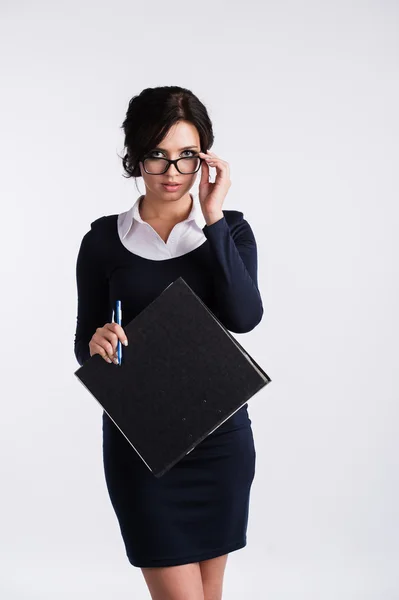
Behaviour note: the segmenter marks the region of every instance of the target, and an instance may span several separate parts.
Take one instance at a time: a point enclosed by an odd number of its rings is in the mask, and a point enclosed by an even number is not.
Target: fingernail
[[[128,344],[128,340],[124,340],[126,341],[123,341],[123,343],[126,347]]]
[[[116,358],[114,358],[113,361],[115,364],[119,364],[118,361],[118,359]]]

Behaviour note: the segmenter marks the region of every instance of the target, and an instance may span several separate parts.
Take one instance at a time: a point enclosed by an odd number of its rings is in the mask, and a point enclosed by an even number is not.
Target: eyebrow
[[[182,148],[178,149],[181,151],[183,150],[194,149],[194,148],[198,149],[198,146],[194,145],[190,145],[192,146],[186,146]],[[167,152],[167,150],[163,148],[159,147],[157,147],[153,149],[153,151],[158,150],[162,151]]]

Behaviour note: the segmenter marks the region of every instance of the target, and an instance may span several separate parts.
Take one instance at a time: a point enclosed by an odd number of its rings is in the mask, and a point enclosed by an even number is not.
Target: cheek
[[[143,175],[143,179],[145,186],[149,189],[154,189],[154,188],[158,182],[156,176],[152,176],[144,172]]]
[[[142,178],[145,185],[147,187],[150,189],[154,187],[154,182],[156,185],[157,181],[157,177],[152,175],[147,174],[144,170],[143,166],[140,163],[140,169]]]
[[[186,186],[187,188],[191,188],[195,183],[198,176],[198,173],[196,173],[187,179]]]

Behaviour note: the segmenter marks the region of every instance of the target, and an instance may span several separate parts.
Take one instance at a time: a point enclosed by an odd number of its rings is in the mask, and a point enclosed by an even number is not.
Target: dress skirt
[[[247,528],[249,512],[250,490],[254,478],[256,454],[250,419],[246,404],[199,444],[160,478],[154,476],[107,414],[103,411],[103,458],[105,478],[110,499],[117,518],[129,562],[135,567],[155,567],[180,565],[209,559],[243,548],[247,542]]]

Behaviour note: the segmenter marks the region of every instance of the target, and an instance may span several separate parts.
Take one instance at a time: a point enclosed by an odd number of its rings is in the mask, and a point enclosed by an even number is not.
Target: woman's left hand
[[[199,156],[204,159],[201,165],[201,178],[199,186],[199,199],[201,207],[208,226],[223,217],[222,205],[229,189],[231,185],[229,164],[225,161],[218,157],[213,152],[207,151],[207,153],[200,152]],[[209,182],[209,166],[214,166],[216,170],[215,182]]]

